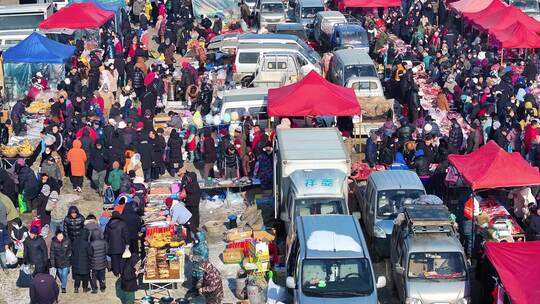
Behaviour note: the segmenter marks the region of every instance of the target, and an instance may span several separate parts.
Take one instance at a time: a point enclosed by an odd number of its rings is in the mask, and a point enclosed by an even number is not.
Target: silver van
[[[309,27],[311,32],[313,28],[311,25],[313,24],[316,14],[321,11],[324,11],[324,5],[322,0],[298,0],[294,8],[294,15],[295,21],[302,24],[307,30]]]
[[[230,115],[235,112],[241,117],[245,115],[250,115],[256,123],[267,122],[268,117],[267,114],[267,104],[268,88],[245,88],[241,89],[237,89],[219,92],[212,106],[212,112],[221,114],[219,115],[223,118],[226,113]]]
[[[285,22],[286,20],[286,12],[284,4],[282,0],[257,0],[258,4],[255,17],[259,26],[259,30],[261,29],[265,29],[269,31],[272,31],[278,23]]]
[[[320,62],[303,49],[297,45],[275,43],[247,44],[239,43],[233,69],[233,77],[236,82],[246,86],[250,85],[257,70],[257,64],[259,60],[259,56],[263,53],[279,52],[282,53],[290,53],[295,55],[298,65],[305,70],[314,70],[321,74],[321,69]]]
[[[369,242],[372,249],[372,258],[376,259],[379,257],[389,257],[390,251],[390,240],[395,219],[401,208],[409,201],[426,194],[423,184],[415,172],[406,170],[387,170],[370,174],[365,188],[358,188],[355,194],[362,214],[361,215]]]
[[[378,77],[377,70],[372,59],[365,51],[358,49],[344,49],[335,51],[330,67],[330,73],[329,77],[332,82],[341,86],[345,86],[350,78],[357,77]]]
[[[296,219],[297,226],[293,243],[287,250],[287,270],[286,287],[291,289],[294,297],[294,303],[305,304],[315,303],[336,304],[351,304],[355,303],[377,304],[377,289],[386,286],[386,277],[379,277],[375,284],[375,277],[367,246],[359,223],[355,217],[348,215],[312,215],[310,216],[301,216]]]
[[[394,286],[401,302],[406,303],[444,303],[471,304],[470,289],[470,281],[467,260],[464,250],[459,240],[458,234],[450,220],[450,213],[440,200],[440,205],[434,205],[414,204],[406,207],[396,219],[392,235],[391,260],[391,267]]]

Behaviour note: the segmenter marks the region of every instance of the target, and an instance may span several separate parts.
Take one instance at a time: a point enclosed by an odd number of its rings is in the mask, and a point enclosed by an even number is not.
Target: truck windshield
[[[377,218],[394,218],[398,213],[400,209],[407,201],[411,201],[425,194],[425,192],[421,190],[386,190],[380,191],[378,193]]]
[[[315,18],[316,14],[319,12],[324,10],[325,9],[321,6],[322,7],[304,7],[302,10],[301,14],[301,18],[306,19],[311,19]]]
[[[302,215],[315,215],[340,214],[344,214],[344,201],[341,199],[296,199],[295,202],[295,216]]]
[[[364,32],[345,31],[339,34],[341,34],[341,44],[344,45],[368,45],[368,38],[366,33]]]
[[[266,3],[268,4],[263,4],[261,10],[264,13],[283,13],[284,10],[283,5],[282,3]]]
[[[436,280],[445,279],[464,279],[466,276],[465,263],[462,254],[458,252],[416,252],[410,254],[408,268],[408,277],[414,279]]]
[[[301,39],[305,41],[307,38],[305,31],[302,29],[300,30],[276,30],[276,33],[279,34],[287,34],[296,36]]]
[[[352,77],[361,77],[363,76],[378,77],[377,71],[376,71],[374,66],[372,65],[349,65],[351,66],[346,66],[345,69],[344,79],[348,79]]]
[[[373,291],[373,285],[371,269],[369,260],[361,257],[356,259],[307,259],[303,261],[302,270],[302,290],[305,295],[309,297],[348,297],[369,296]]]
[[[524,12],[530,14],[538,14],[540,13],[539,4],[538,0],[510,0],[509,3],[520,9]]]

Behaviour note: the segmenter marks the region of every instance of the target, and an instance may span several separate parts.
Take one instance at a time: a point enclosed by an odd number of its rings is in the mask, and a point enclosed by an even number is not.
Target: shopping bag
[[[33,269],[34,267],[31,265],[22,265],[19,271],[19,275],[16,282],[16,286],[20,288],[29,288],[31,285]]]
[[[6,264],[9,265],[16,265],[18,261],[17,257],[16,256],[11,249],[7,249],[5,252],[6,260]]]
[[[131,257],[131,253],[128,246],[127,245],[122,255],[122,258],[126,259]]]
[[[28,207],[26,201],[25,203],[24,194],[24,190],[23,193],[19,194],[18,196],[18,200],[19,212],[22,214],[28,212]]]

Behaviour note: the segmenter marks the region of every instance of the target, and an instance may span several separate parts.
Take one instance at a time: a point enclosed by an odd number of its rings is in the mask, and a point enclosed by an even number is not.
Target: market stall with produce
[[[524,231],[515,218],[494,196],[487,195],[488,191],[492,189],[499,190],[540,185],[540,173],[537,168],[533,167],[517,153],[509,153],[500,148],[494,141],[490,141],[478,150],[466,155],[449,155],[448,159],[451,165],[445,181],[450,185],[462,184],[472,190],[471,197],[465,207],[465,213],[469,213],[480,230],[486,229],[488,239],[511,242],[524,240]]]
[[[14,99],[23,97],[31,85],[31,78],[39,71],[47,81],[49,88],[56,88],[57,83],[63,80],[65,73],[65,63],[74,52],[76,47],[67,45],[51,40],[36,32],[33,33],[15,46],[12,47],[3,53],[5,77],[11,79],[12,88],[7,88]],[[43,91],[47,91],[46,87]]]
[[[172,194],[170,188],[171,183],[155,183],[150,186],[147,203],[145,207],[143,219],[145,226],[145,244],[146,256],[143,263],[145,272],[143,278],[143,283],[149,285],[145,291],[147,295],[151,296],[157,294],[170,296],[170,290],[176,288],[176,284],[184,282],[185,248],[184,249],[186,235],[184,230],[177,231],[174,224],[170,223],[167,219],[169,212],[167,207],[164,203],[164,199]]]

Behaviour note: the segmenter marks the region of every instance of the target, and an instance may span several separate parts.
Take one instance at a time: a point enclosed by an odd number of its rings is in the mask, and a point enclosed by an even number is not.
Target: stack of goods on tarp
[[[441,111],[436,108],[430,108],[428,113],[432,119],[436,122],[439,127],[441,134],[448,137],[452,124],[451,120],[455,118],[457,122],[460,126],[463,132],[464,140],[466,140],[468,135],[472,130],[469,125],[462,116],[462,115],[456,112],[451,112]]]
[[[171,281],[176,280],[183,280],[183,272],[184,257],[181,251],[171,253],[167,253],[167,251],[162,249],[150,248],[147,253],[145,267],[145,281],[158,281],[167,280]]]
[[[353,179],[357,181],[367,180],[369,176],[372,172],[378,171],[382,171],[386,170],[386,167],[382,165],[376,165],[372,168],[366,163],[360,162],[356,162],[351,165],[351,179]]]
[[[389,34],[388,37],[389,41],[391,41],[394,45],[394,47],[396,54],[404,54],[408,52],[411,48],[411,45],[405,43],[404,41],[394,34]]]
[[[425,71],[421,70],[413,74],[414,79],[419,88],[420,101],[421,105],[424,110],[428,110],[434,107],[436,101],[437,95],[443,90],[435,83],[429,83],[428,81],[430,77]]]
[[[494,196],[481,199],[479,203],[480,210],[480,214],[478,217],[478,223],[482,228],[482,224],[488,224],[488,235],[492,241],[501,241],[512,242],[516,239],[523,238],[524,234],[524,230],[519,225],[514,217],[510,215],[506,208],[501,205]]]
[[[178,247],[185,243],[177,237],[175,232],[174,225],[164,222],[156,223],[146,226],[146,240],[148,244],[151,248],[162,248],[167,246],[172,247]]]
[[[21,157],[29,157],[34,151],[35,146],[31,144],[29,140],[25,140],[16,145],[3,145],[0,147],[0,151],[1,151],[3,155],[10,158],[15,157],[18,155]]]
[[[223,253],[223,262],[226,264],[238,264],[242,267],[242,271],[238,274],[237,283],[240,281],[244,282],[242,286],[237,286],[237,290],[236,294],[241,300],[245,300],[250,293],[249,289],[261,291],[257,293],[263,296],[267,286],[266,275],[272,268],[272,264],[276,264],[280,259],[277,251],[277,247],[274,242],[276,233],[274,229],[264,229],[263,221],[261,212],[255,204],[245,210],[241,217],[237,221],[235,216],[229,216],[229,229],[225,235],[225,239],[227,243],[226,247]]]

